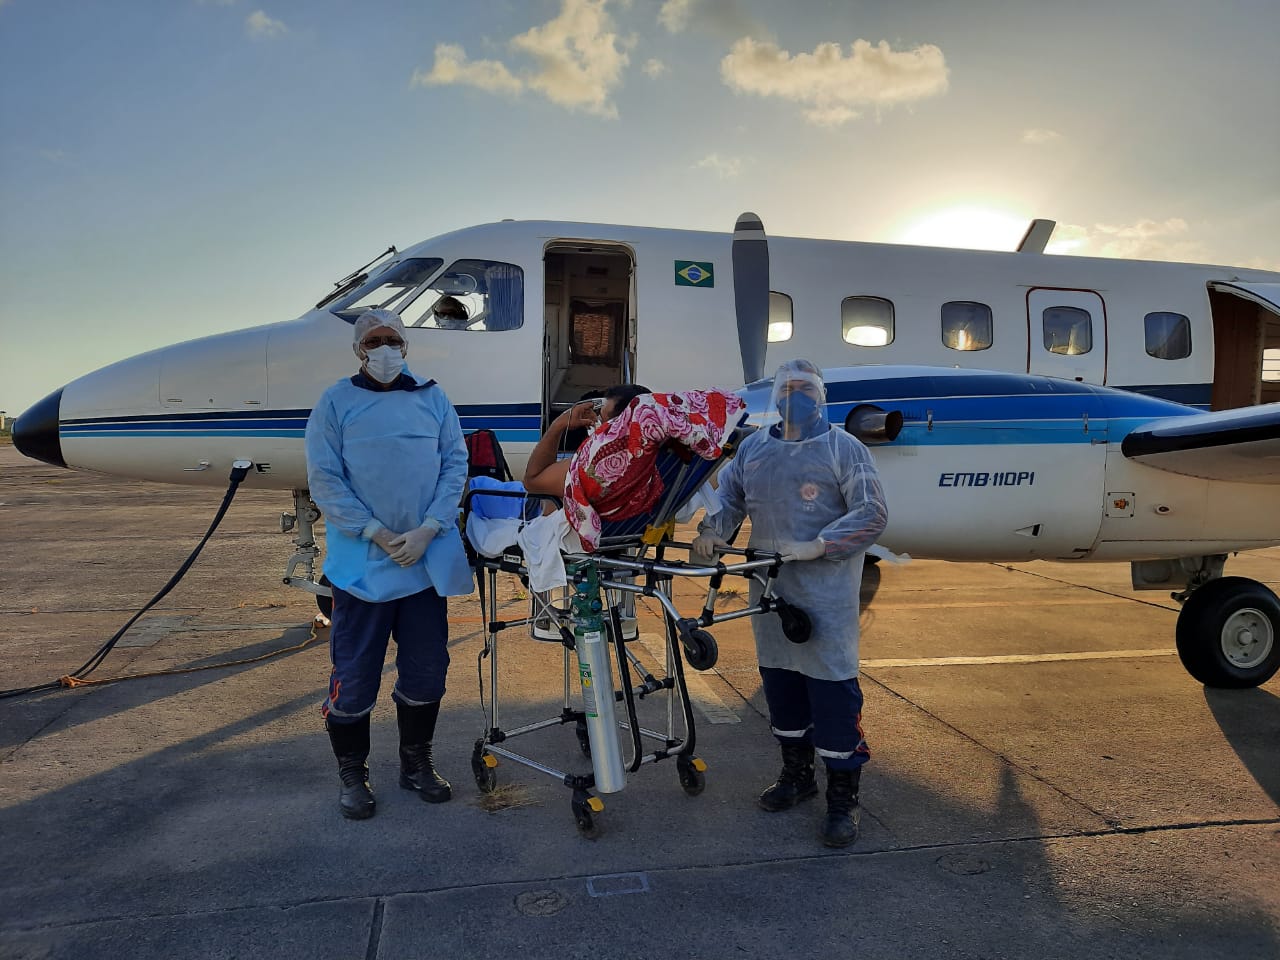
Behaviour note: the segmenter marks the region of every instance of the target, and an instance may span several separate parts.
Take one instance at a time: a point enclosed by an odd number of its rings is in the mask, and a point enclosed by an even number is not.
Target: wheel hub
[[[1260,610],[1253,608],[1243,608],[1231,614],[1223,625],[1221,643],[1224,656],[1234,666],[1241,669],[1250,669],[1262,663],[1270,654],[1275,642],[1274,629],[1269,618]]]

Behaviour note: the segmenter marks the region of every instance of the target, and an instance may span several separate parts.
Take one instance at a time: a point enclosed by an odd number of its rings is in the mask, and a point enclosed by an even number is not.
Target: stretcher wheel
[[[798,645],[807,642],[810,637],[812,628],[811,620],[803,610],[779,599],[777,611],[779,615],[783,631],[788,640]]]
[[[705,790],[705,775],[703,771],[705,764],[700,760],[696,758],[691,759],[680,755],[677,759],[677,766],[680,783],[686,794],[691,797],[700,795]]]
[[[700,671],[708,670],[714,666],[718,658],[718,646],[713,636],[707,631],[700,629],[694,629],[689,631],[683,639],[686,660],[691,667]]]
[[[479,791],[486,794],[493,793],[496,789],[497,784],[494,758],[484,753],[482,748],[477,746],[471,760],[473,775]]]
[[[587,839],[596,839],[600,832],[600,826],[596,819],[594,814],[603,809],[603,803],[597,798],[576,790],[571,803],[572,810],[579,834]]]
[[[575,732],[581,752],[588,758],[591,756],[591,748],[589,734],[585,722],[579,719],[575,724]]]

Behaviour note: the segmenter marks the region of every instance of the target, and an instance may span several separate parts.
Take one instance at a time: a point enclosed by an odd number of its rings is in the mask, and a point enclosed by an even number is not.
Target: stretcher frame
[[[684,672],[685,662],[699,670],[711,669],[719,652],[707,626],[771,612],[779,612],[788,635],[807,640],[808,617],[774,592],[778,572],[789,559],[775,553],[731,547],[723,553],[736,559],[705,565],[692,561],[692,544],[673,540],[674,520],[657,520],[642,535],[604,536],[595,554],[563,554],[572,589],[593,578],[604,593],[600,608],[618,689],[613,690],[613,705],[621,710],[612,735],[624,734],[628,747],[623,756],[623,770],[631,775],[642,767],[674,756],[681,787],[691,797],[704,790],[706,763],[695,755],[696,726]],[[572,791],[571,811],[580,834],[591,839],[598,836],[603,801],[592,792],[598,786],[593,754],[618,747],[594,734],[570,681],[576,667],[575,612],[529,589],[529,572],[517,547],[496,558],[482,555],[467,546],[478,580],[486,642],[476,661],[481,702],[488,726],[475,743],[471,762],[476,785],[483,794],[495,792],[498,757],[526,766],[559,780]],[[505,731],[500,723],[500,635],[509,629],[527,627],[547,619],[557,626],[563,651],[563,700],[560,714]],[[626,598],[651,597],[660,605],[664,621],[665,659],[660,678],[648,669],[623,635],[622,614]],[[573,723],[581,752],[593,758],[593,772],[584,775],[565,771],[511,749],[510,741],[542,730]],[[530,616],[507,620],[498,618],[497,576],[503,572],[515,575],[532,597]],[[717,614],[714,604],[726,576],[757,580],[762,585],[759,600],[742,609]],[[676,577],[707,580],[707,593],[696,616],[683,616],[674,603],[672,585]],[[667,695],[665,732],[644,727],[637,716],[637,702],[665,691]],[[478,488],[463,498],[464,519],[470,515],[472,496],[501,496],[559,505],[556,497]],[[656,516],[674,518],[674,499],[660,506]],[[489,697],[486,705],[483,660],[489,658]],[[645,739],[659,745],[645,753]]]

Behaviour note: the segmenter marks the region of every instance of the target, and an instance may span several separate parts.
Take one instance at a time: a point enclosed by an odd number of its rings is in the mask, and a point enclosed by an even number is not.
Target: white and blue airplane
[[[234,460],[253,463],[248,484],[293,492],[298,549],[289,562],[285,581],[323,595],[312,568],[316,557],[302,439],[307,414],[325,386],[352,372],[351,322],[374,305],[397,311],[408,326],[410,368],[438,379],[457,407],[465,429],[492,428],[518,473],[547,420],[585,394],[624,381],[658,390],[697,386],[743,387],[758,415],[767,399],[760,377],[784,358],[808,357],[828,371],[828,415],[871,445],[887,491],[890,521],[881,545],[920,558],[1006,562],[1042,559],[1131,563],[1135,587],[1181,588],[1177,641],[1184,664],[1199,681],[1222,686],[1257,686],[1280,669],[1280,600],[1262,583],[1222,574],[1228,553],[1280,544],[1280,402],[1280,306],[1280,273],[1218,266],[1042,255],[1053,223],[1035,220],[1017,252],[1003,253],[791,238],[766,239],[758,218],[744,214],[733,235],[583,223],[506,221],[458,230],[382,256],[348,276],[300,318],[169,346],[110,365],[67,384],[25,412],[14,425],[14,443],[23,454],[56,465],[152,481],[221,487]],[[464,304],[466,319],[441,321],[431,308],[446,295]]]

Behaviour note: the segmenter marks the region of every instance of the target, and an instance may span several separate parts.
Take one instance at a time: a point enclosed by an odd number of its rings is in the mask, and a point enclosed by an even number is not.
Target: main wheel
[[[1176,645],[1181,662],[1191,675],[1206,686],[1232,688],[1256,687],[1270,679],[1280,668],[1280,598],[1263,584],[1242,577],[1224,577],[1212,581],[1194,591],[1184,604],[1176,625]]]

